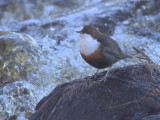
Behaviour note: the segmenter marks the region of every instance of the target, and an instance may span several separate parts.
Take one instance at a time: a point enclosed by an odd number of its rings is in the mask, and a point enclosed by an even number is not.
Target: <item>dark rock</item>
[[[160,2],[157,0],[148,0],[146,1],[138,1],[131,10],[133,12],[131,12],[133,17],[134,18],[130,19],[130,25],[128,26],[128,30],[130,34],[134,34],[135,36],[135,34],[140,36],[144,36],[148,38],[154,39],[158,41],[159,41],[159,39],[160,35],[158,33],[160,32],[160,28],[159,17],[160,7],[156,7],[160,5]]]
[[[153,64],[151,66],[149,62],[145,64],[128,66],[128,67],[114,69],[109,71],[108,76],[106,80],[102,80],[102,79],[106,72],[99,73],[96,80],[92,77],[83,79],[76,80],[69,83],[65,83],[58,86],[47,96],[42,99],[36,106],[36,111],[29,120],[139,120],[152,114],[156,114],[156,113],[160,112],[160,100],[159,102],[160,96],[160,79],[157,73],[155,74],[151,72],[148,68],[152,66],[157,71],[155,72],[160,72],[160,66]]]
[[[107,35],[112,35],[114,32],[116,23],[109,19],[111,18],[108,16],[101,18],[96,18],[95,22],[94,20],[92,24],[92,25],[98,28],[101,32],[106,34]]]
[[[61,7],[67,7],[71,8],[76,7],[83,4],[85,2],[81,0],[82,1],[76,0],[78,1],[72,0],[53,0],[53,4],[54,4]]]
[[[113,11],[113,10],[106,9],[108,10],[105,9],[105,11],[102,11],[101,14],[97,14],[94,20],[93,22],[92,20],[92,25],[93,25],[97,27],[98,27],[101,32],[106,34],[108,35],[112,35],[114,33],[115,27],[117,24],[123,21],[128,19],[129,18],[133,17],[132,13],[131,11],[136,3],[137,2],[129,2],[121,5],[118,5],[122,7]]]
[[[10,116],[8,120],[16,120],[17,118],[17,116],[15,115],[11,116]]]

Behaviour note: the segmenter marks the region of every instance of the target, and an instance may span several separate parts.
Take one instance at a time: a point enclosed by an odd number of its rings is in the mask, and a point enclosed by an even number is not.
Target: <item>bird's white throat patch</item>
[[[80,52],[87,56],[95,52],[98,48],[100,44],[97,40],[93,39],[92,36],[91,36],[87,34],[81,34],[80,50]]]

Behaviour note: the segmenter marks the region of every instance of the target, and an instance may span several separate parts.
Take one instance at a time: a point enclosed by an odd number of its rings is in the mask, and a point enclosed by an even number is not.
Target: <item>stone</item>
[[[159,94],[160,90],[160,79],[159,74],[148,73],[148,68],[145,67],[150,63],[143,64],[133,65],[121,68],[118,68],[110,70],[106,79],[107,80],[102,80],[106,72],[98,73],[96,80],[92,77],[81,79],[75,80],[71,82],[62,84],[56,87],[49,95],[45,97],[38,103],[36,107],[36,111],[29,120],[121,120],[119,119],[128,120],[138,120],[142,119],[147,116],[153,114],[160,112],[160,98]],[[156,67],[152,64],[153,67],[159,69],[157,71],[158,73],[160,69],[159,65]]]
[[[29,35],[12,32],[0,32],[0,57],[1,55],[0,64],[0,85],[3,85],[10,82],[17,81],[26,77],[27,73],[31,72],[29,71],[34,71],[37,63],[38,63],[39,59],[38,45],[37,44],[35,40],[30,36]]]

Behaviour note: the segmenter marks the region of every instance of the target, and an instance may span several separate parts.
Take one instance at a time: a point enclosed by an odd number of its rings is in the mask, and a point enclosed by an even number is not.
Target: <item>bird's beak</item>
[[[78,33],[82,34],[82,31],[75,31]]]

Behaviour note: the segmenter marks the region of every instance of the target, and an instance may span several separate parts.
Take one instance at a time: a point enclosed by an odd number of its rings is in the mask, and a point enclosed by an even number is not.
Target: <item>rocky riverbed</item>
[[[0,0],[0,70],[1,71],[0,78],[0,120],[14,119],[21,120],[27,119],[34,110],[35,105],[39,102],[41,98],[45,96],[53,90],[55,86],[61,83],[68,82],[75,79],[91,75],[97,70],[90,66],[80,57],[79,50],[80,36],[75,31],[82,29],[83,26],[87,24],[92,24],[97,27],[102,32],[116,40],[122,49],[124,51],[135,56],[137,55],[132,48],[132,45],[142,50],[156,63],[160,63],[160,25],[159,21],[160,17],[160,4],[159,0],[76,0],[78,1],[70,0],[47,0],[45,1],[41,0],[37,1],[27,0]],[[120,61],[112,66],[114,68],[137,63],[136,57]]]

